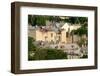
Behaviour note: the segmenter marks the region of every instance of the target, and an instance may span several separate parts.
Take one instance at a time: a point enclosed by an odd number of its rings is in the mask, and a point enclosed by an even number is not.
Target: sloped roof
[[[69,28],[70,28],[70,31],[75,30],[81,27],[80,25],[76,24],[71,25],[70,23],[65,23],[61,28],[66,30],[67,33]]]

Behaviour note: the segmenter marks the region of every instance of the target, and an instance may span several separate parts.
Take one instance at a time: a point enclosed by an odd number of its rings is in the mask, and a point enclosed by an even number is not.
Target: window
[[[68,37],[69,33],[67,31],[66,33],[66,37]]]
[[[48,37],[46,35],[45,37],[45,41],[46,41]]]
[[[51,33],[51,37],[53,37],[53,33]]]
[[[70,32],[70,28],[68,28],[68,32]]]

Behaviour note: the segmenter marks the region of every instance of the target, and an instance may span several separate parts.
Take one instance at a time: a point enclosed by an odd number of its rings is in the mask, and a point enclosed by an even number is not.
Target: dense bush
[[[66,59],[67,57],[66,53],[63,52],[63,50],[51,49],[47,49],[47,54],[46,59]]]
[[[88,58],[88,55],[84,55],[80,58]]]
[[[29,55],[29,60],[47,60],[60,59],[67,59],[67,54],[62,51],[64,50],[60,50],[48,48],[37,48],[33,57],[30,57]]]
[[[31,37],[28,37],[28,51],[35,51],[36,50],[36,46],[32,43],[36,40]]]

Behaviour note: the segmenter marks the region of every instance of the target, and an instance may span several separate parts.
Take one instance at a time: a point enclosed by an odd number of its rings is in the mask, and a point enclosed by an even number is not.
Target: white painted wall
[[[16,76],[18,75],[15,75],[11,73],[10,72],[10,64],[11,56],[10,58],[11,52],[11,42],[10,37],[11,39],[10,35],[11,37],[11,17],[10,13],[11,15],[11,10],[10,10],[11,8],[10,3],[14,1],[18,1],[33,2],[46,3],[61,4],[66,4],[71,5],[69,4],[74,5],[72,4],[77,5],[81,5],[94,6],[98,6],[99,8],[98,17],[99,17],[98,19],[100,20],[100,0],[0,0],[0,76]],[[100,76],[99,73],[100,75],[100,60],[99,58],[98,65],[99,63],[99,67],[98,70],[89,70],[73,71],[57,72],[48,73],[44,73],[30,74],[23,74],[17,76],[99,76]],[[100,34],[99,33],[98,39],[99,39],[98,42],[98,43],[100,47]],[[98,51],[99,57],[100,58],[100,52],[100,51]],[[98,26],[98,29],[100,29],[100,26]],[[100,33],[100,30],[98,30],[98,34],[99,32]],[[100,24],[100,22],[97,23]],[[100,49],[100,48],[97,49],[100,50]]]
[[[77,26],[73,25],[75,24],[71,25],[67,23],[65,23],[61,28],[66,30],[67,33],[69,28],[71,33],[72,30],[75,30],[81,27],[82,26],[76,25]]]

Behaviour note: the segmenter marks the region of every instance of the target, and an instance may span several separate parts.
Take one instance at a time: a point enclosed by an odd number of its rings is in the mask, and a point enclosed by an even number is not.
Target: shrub
[[[60,59],[67,59],[67,54],[62,51],[64,50],[60,50],[48,48],[37,48],[36,50],[33,58],[30,57],[32,61],[33,60],[47,60]]]
[[[35,51],[36,50],[36,46],[32,43],[36,40],[34,38],[30,37],[28,37],[28,51]]]
[[[88,55],[84,55],[80,58],[88,58]]]
[[[63,52],[63,50],[51,49],[47,49],[47,54],[46,59],[67,59],[67,54]]]

